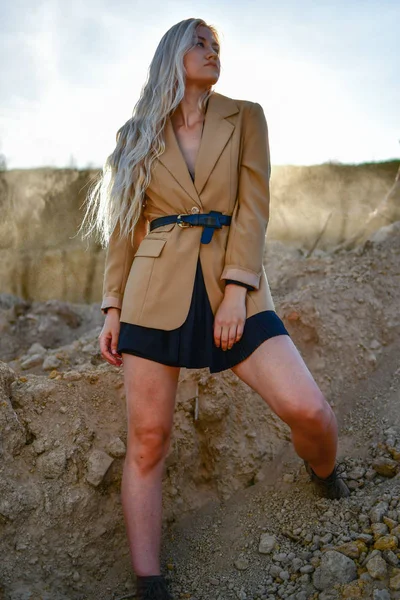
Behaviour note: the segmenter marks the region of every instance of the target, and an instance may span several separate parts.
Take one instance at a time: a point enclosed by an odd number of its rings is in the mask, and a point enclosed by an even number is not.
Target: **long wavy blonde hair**
[[[85,215],[79,231],[85,229],[84,238],[95,233],[99,242],[104,249],[108,244],[110,236],[119,220],[121,238],[132,234],[141,212],[145,191],[151,181],[151,171],[154,160],[165,151],[164,128],[167,117],[175,110],[184,97],[186,76],[183,60],[185,54],[194,47],[195,29],[201,25],[209,28],[218,42],[218,34],[215,28],[201,19],[189,18],[174,25],[162,37],[149,67],[147,80],[142,89],[139,99],[134,107],[132,117],[117,131],[115,149],[105,162],[102,170],[92,184],[86,198],[87,206]],[[199,97],[199,110],[204,112],[206,103],[212,92],[212,85]]]

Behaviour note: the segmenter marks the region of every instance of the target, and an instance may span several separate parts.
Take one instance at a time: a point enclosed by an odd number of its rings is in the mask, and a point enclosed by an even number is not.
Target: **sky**
[[[309,165],[327,162],[354,163],[388,160],[400,157],[400,78],[399,74],[400,38],[399,34],[400,4],[398,0],[258,0],[236,1],[130,0],[5,0],[0,9],[0,151],[5,157],[8,169],[47,166],[57,167],[100,168],[115,146],[115,132],[130,118],[147,76],[148,68],[160,39],[173,24],[190,17],[202,18],[219,30],[221,42],[221,74],[214,91],[231,97],[261,103],[267,120],[272,165]]]

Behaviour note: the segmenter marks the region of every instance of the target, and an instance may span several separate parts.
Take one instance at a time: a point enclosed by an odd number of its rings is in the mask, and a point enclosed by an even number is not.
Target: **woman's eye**
[[[202,42],[198,42],[197,45],[205,46],[204,45],[204,43]]]

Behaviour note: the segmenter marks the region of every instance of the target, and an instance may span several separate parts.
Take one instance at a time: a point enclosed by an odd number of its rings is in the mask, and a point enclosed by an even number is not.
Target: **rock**
[[[346,543],[340,546],[335,547],[336,551],[340,552],[350,558],[359,558],[362,552],[367,552],[367,546],[362,540],[356,540],[351,542]]]
[[[264,554],[271,554],[276,546],[277,542],[276,537],[268,534],[267,533],[263,533],[260,538],[259,547],[258,549],[259,553]]]
[[[379,502],[377,505],[372,508],[369,514],[371,522],[374,523],[382,522],[383,516],[385,516],[387,512],[389,507],[387,502]]]
[[[364,585],[365,585],[363,581],[356,581],[351,583],[344,585],[341,590],[342,598],[347,598],[351,599],[356,598],[364,598]]]
[[[352,581],[357,578],[357,571],[355,563],[349,558],[340,552],[332,551],[327,551],[322,557],[320,567],[317,568],[313,576],[313,583],[316,588],[321,591],[332,587],[337,583],[344,584]]]
[[[388,527],[390,531],[395,527],[396,527],[397,523],[396,521],[392,519],[385,516],[384,515],[383,520],[384,524]]]
[[[115,437],[110,440],[106,447],[107,453],[111,455],[111,456],[115,458],[119,458],[125,456],[126,452],[126,447],[124,443],[119,437]]]
[[[326,545],[331,543],[333,539],[333,535],[330,533],[328,533],[321,537],[321,541],[323,545]]]
[[[57,369],[61,364],[61,361],[54,355],[50,355],[45,358],[43,363],[42,365],[42,369],[46,371],[47,370]]]
[[[398,541],[395,535],[386,535],[381,537],[375,542],[374,547],[375,549],[380,550],[394,550],[396,549],[398,545]]]
[[[400,461],[400,447],[398,446],[394,447],[388,447],[388,450],[392,457],[395,461]]]
[[[26,370],[42,364],[43,362],[43,355],[41,354],[34,354],[30,356],[29,356],[22,361],[21,364],[21,369]]]
[[[377,472],[373,469],[368,469],[365,474],[365,479],[368,481],[372,481],[377,476]]]
[[[400,574],[398,574],[396,575],[390,579],[389,584],[390,589],[396,591],[400,590]]]
[[[388,591],[384,589],[375,589],[373,592],[373,600],[390,600],[390,595]]]
[[[363,478],[365,474],[365,469],[361,467],[357,467],[348,472],[348,478],[351,479],[355,480],[359,480]]]
[[[42,472],[45,478],[53,479],[57,478],[62,474],[65,469],[67,460],[65,448],[60,447],[45,454],[41,454],[37,459],[37,466],[38,470]]]
[[[36,342],[34,343],[33,343],[27,351],[26,354],[30,355],[41,354],[45,354],[46,352],[46,350],[40,343]]]
[[[397,473],[399,465],[396,461],[385,457],[381,457],[374,460],[372,466],[377,473],[385,477],[394,477]]]
[[[249,568],[249,561],[243,558],[239,558],[234,561],[234,565],[238,570],[243,571]]]
[[[372,523],[371,528],[372,531],[374,535],[374,539],[376,540],[385,535],[388,534],[388,528],[386,524],[378,522],[379,523]]]
[[[105,452],[94,448],[88,458],[87,465],[87,469],[86,480],[92,485],[96,487],[101,483],[107,471],[111,465],[114,459]]]
[[[391,535],[394,535],[399,538],[400,536],[400,525],[398,525],[391,530]]]
[[[26,444],[26,431],[11,403],[9,398],[2,394],[0,401],[0,454],[3,463],[5,456],[5,454],[8,453],[13,456],[19,454]]]
[[[398,557],[396,555],[393,551],[389,550],[388,551],[384,551],[382,554],[386,562],[392,566],[396,567],[398,565],[399,561]]]
[[[82,352],[89,354],[96,354],[98,350],[97,349],[93,344],[88,344],[84,346],[83,345]]]
[[[385,561],[380,555],[376,555],[367,562],[367,568],[368,572],[373,579],[384,579],[387,573],[387,566]]]

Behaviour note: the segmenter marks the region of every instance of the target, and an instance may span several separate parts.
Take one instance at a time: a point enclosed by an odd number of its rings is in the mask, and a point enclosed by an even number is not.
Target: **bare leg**
[[[168,366],[135,356],[123,353],[124,377],[127,405],[128,435],[127,451],[124,465],[121,489],[122,503],[128,538],[133,569],[137,576],[160,575],[160,552],[162,521],[162,480],[166,455],[169,449],[175,403],[176,392],[180,368]]]
[[[289,336],[281,335],[266,340],[246,359],[231,369],[233,372],[259,394],[270,407],[291,429],[291,435],[295,450],[300,457],[308,462],[316,474],[322,478],[328,477],[334,469],[337,450],[337,422],[333,411],[321,392],[293,342]]]

